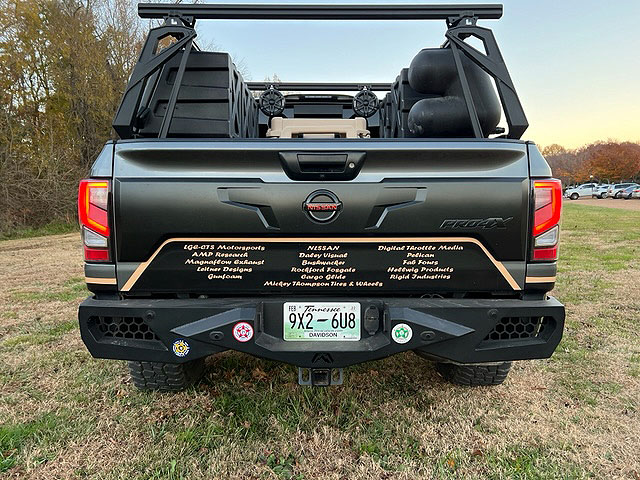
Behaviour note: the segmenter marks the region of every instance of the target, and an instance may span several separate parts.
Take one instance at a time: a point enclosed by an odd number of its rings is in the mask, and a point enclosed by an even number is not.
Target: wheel
[[[202,376],[204,372],[204,358],[203,358],[180,364],[173,364],[157,362],[148,362],[128,361],[128,366],[131,378],[135,386],[139,389],[145,391],[178,391],[183,390],[197,382]]]
[[[605,199],[607,196],[607,194],[605,193],[601,193],[603,194],[600,194],[599,198],[601,199]]]
[[[446,380],[455,384],[467,386],[486,386],[502,384],[505,380],[511,367],[511,362],[506,362],[495,365],[460,365],[448,363],[436,363],[436,369],[441,376]]]
[[[570,199],[573,200],[577,200],[579,198],[579,194],[575,193],[573,193],[570,195]]]
[[[614,196],[615,199],[619,199],[621,194],[621,192],[617,192]]]

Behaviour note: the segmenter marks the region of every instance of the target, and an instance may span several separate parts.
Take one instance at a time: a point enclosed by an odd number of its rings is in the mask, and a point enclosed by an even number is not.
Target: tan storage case
[[[315,119],[311,118],[291,119],[280,117],[273,117],[271,120],[271,126],[265,135],[270,138],[369,138],[371,133],[367,129],[366,119],[362,117],[358,117],[353,119]]]

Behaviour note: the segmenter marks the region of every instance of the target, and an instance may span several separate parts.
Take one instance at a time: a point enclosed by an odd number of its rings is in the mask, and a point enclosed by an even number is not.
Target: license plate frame
[[[342,342],[357,341],[361,340],[361,304],[357,302],[285,302],[283,306],[283,341],[303,341],[312,342],[335,341]]]

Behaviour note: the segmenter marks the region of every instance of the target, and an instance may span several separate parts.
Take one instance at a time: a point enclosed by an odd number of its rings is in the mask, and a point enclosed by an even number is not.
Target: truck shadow
[[[320,387],[299,386],[297,382],[298,372],[296,367],[235,352],[227,352],[207,358],[206,376],[195,388],[199,391],[208,391],[213,397],[229,395],[239,401],[241,397],[255,405],[274,402],[265,397],[272,396],[277,398],[286,397],[285,405],[308,406],[316,402],[342,403],[354,401],[367,404],[369,408],[377,408],[391,399],[403,401],[406,406],[410,406],[420,411],[427,410],[442,397],[443,391],[447,391],[446,398],[453,394],[466,395],[468,388],[455,386],[445,382],[436,371],[432,362],[423,359],[412,352],[408,352],[384,359],[353,366],[344,370],[344,382],[342,386]],[[278,408],[282,409],[284,404],[280,403]]]

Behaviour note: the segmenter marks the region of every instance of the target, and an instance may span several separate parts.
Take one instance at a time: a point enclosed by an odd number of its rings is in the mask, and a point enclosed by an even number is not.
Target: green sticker
[[[401,323],[394,326],[391,333],[392,338],[395,342],[400,344],[404,344],[410,341],[412,337],[412,329],[408,324]]]

